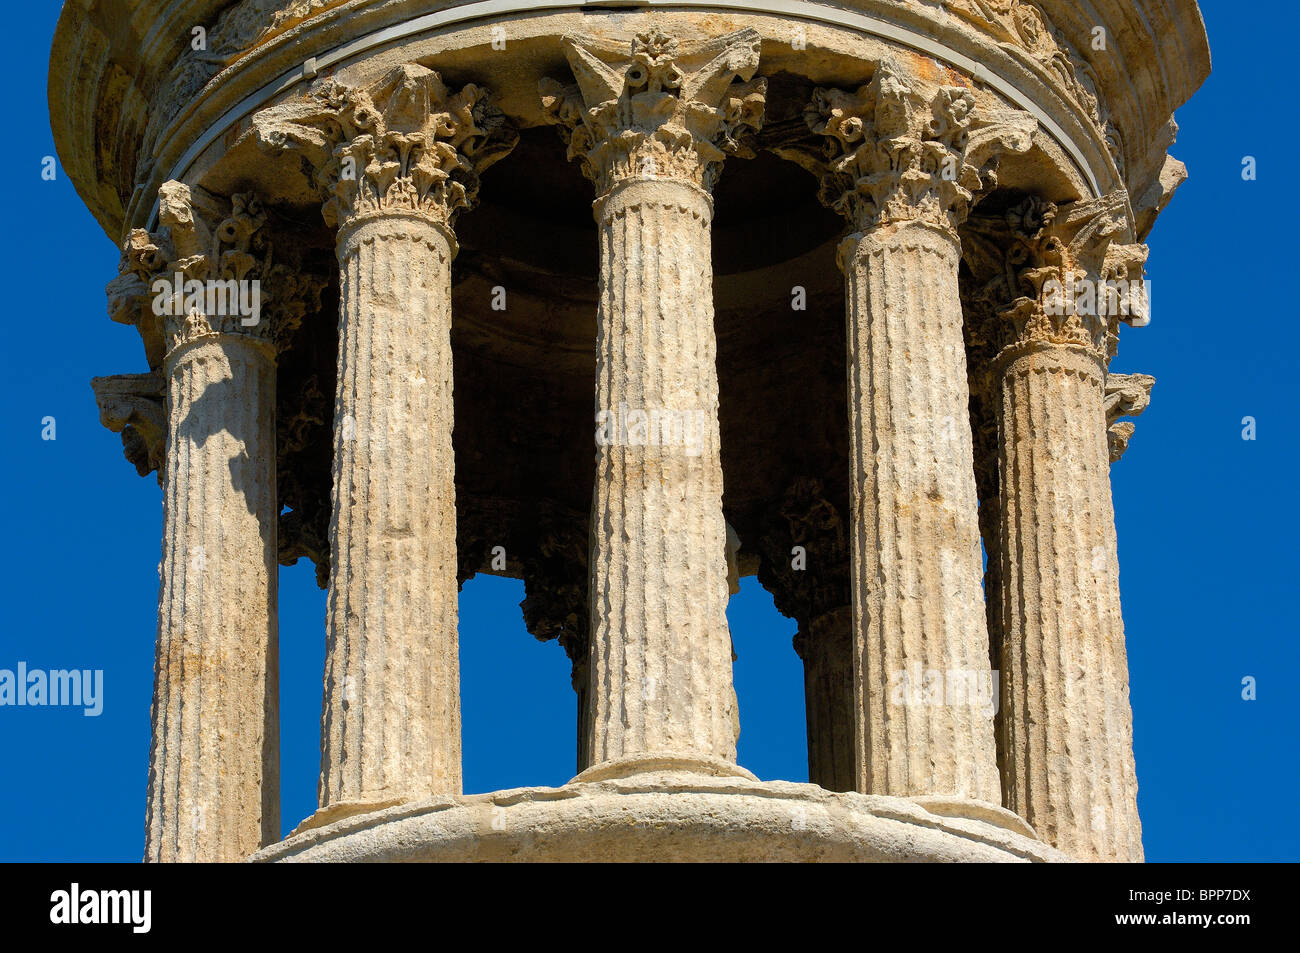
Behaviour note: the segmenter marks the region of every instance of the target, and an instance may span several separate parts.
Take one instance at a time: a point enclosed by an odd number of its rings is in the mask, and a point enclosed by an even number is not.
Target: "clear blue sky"
[[[1284,104],[1292,42],[1287,30],[1260,26],[1290,22],[1293,6],[1284,0],[1257,0],[1246,14],[1240,4],[1205,0],[1216,71],[1206,86],[1178,116],[1183,131],[1174,150],[1193,174],[1151,237],[1155,319],[1146,330],[1125,330],[1115,370],[1155,374],[1155,398],[1114,478],[1142,816],[1148,860],[1300,860],[1300,834],[1279,820],[1300,790],[1298,751],[1297,494],[1300,327],[1285,292],[1295,272],[1296,134]],[[10,138],[0,157],[10,203],[8,336],[3,349],[0,506],[0,667],[104,669],[104,714],[91,719],[72,709],[0,708],[0,860],[137,860],[142,853],[161,512],[160,490],[122,460],[119,438],[99,426],[90,377],[146,370],[137,334],[105,317],[104,286],[114,275],[119,254],[84,209],[66,177],[41,181],[40,158],[53,152],[45,98],[47,56],[58,5],[47,0],[11,10],[1,68],[10,111]],[[461,600],[465,786],[469,792],[567,781],[573,768],[574,702],[562,649],[533,641],[521,625],[519,582],[479,577],[467,586]],[[806,780],[801,674],[789,641],[794,629],[751,578],[728,610],[739,658],[735,669],[743,724],[739,760],[761,777]],[[306,563],[281,571],[283,818],[286,831],[314,810],[323,658],[324,599]],[[1242,181],[1242,159],[1258,158],[1259,181]],[[1258,701],[1241,700],[1244,676],[1257,678]],[[1246,415],[1258,420],[1258,440],[1241,440]],[[45,416],[57,418],[57,440],[40,439]]]

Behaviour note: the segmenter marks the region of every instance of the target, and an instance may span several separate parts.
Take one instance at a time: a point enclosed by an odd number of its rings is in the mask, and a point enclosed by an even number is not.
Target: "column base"
[[[721,759],[670,753],[657,754],[605,761],[586,768],[570,781],[570,785],[606,780],[630,778],[648,775],[701,775],[709,777],[736,777],[754,781],[758,780],[756,776],[733,762]]]
[[[407,802],[399,798],[388,799],[339,801],[320,808],[312,815],[304,820],[291,832],[290,837],[296,836],[302,832],[323,827],[352,816],[376,813]]]
[[[1031,825],[1018,815],[1002,806],[987,802],[950,796],[939,796],[930,795],[909,797],[909,801],[923,808],[932,814],[945,817],[962,818],[990,823],[1012,832],[1037,840],[1037,835]]]
[[[665,770],[649,769],[634,776],[574,782],[559,788],[524,788],[399,805],[313,827],[303,826],[281,843],[264,848],[250,859],[256,862],[464,862],[469,861],[656,862],[1068,862],[1072,858],[1034,838],[1022,819],[995,805],[942,797],[905,798],[830,792],[814,785],[684,773],[672,764]]]

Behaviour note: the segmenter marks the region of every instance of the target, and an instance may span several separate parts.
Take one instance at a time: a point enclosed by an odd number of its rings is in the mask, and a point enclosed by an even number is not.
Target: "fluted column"
[[[995,671],[1000,667],[1001,649],[1001,516],[998,472],[997,387],[989,369],[994,355],[982,332],[988,323],[989,311],[984,302],[963,290],[963,316],[967,346],[968,377],[971,395],[969,416],[974,448],[974,472],[978,510],[978,523],[985,556],[985,569],[983,583],[991,665]],[[1001,715],[995,715],[995,733],[997,729],[997,719]]]
[[[810,782],[832,791],[855,791],[854,719],[853,640],[853,618],[851,606],[846,605],[813,618],[799,632],[793,643],[804,665],[805,711]]]
[[[947,684],[991,683],[981,585],[981,564],[956,275],[960,254],[954,238],[925,224],[907,223],[849,239],[844,257],[849,311],[851,454],[855,494],[853,535],[856,648],[861,733],[857,740],[863,791],[903,795],[948,794],[996,802],[999,798],[992,724],[978,701],[948,699]],[[916,697],[913,688],[937,677],[943,681],[943,698]]]
[[[194,209],[189,188],[173,181],[160,189],[160,222],[167,237],[151,247],[157,263],[170,263],[156,274],[154,310],[165,330],[166,446],[163,467],[164,514],[145,855],[147,861],[236,861],[279,838],[279,793],[275,395],[275,346],[269,322],[254,314],[219,313],[206,307],[213,299],[205,293],[186,298],[209,281],[261,282],[263,261],[258,233],[265,219],[255,199],[237,195],[229,215],[206,219]]]
[[[1126,654],[1118,584],[1118,558],[1110,484],[1106,368],[1114,349],[1119,317],[1054,301],[1054,288],[1110,281],[1122,272],[1140,278],[1144,247],[1120,244],[1127,231],[1122,195],[1060,208],[1031,200],[995,222],[979,224],[985,235],[1000,235],[1000,279],[1002,347],[992,366],[997,380],[1001,525],[1002,711],[999,727],[1005,805],[1026,819],[1044,840],[1084,860],[1140,861],[1143,855],[1137,806]]]
[[[757,579],[772,594],[775,607],[799,624],[792,644],[803,663],[809,781],[831,791],[854,791],[854,762],[853,621],[851,606],[848,533],[841,509],[828,499],[821,479],[803,476],[791,482],[780,501],[769,509],[757,547],[760,555]]]
[[[983,582],[987,625],[989,634],[989,658],[996,671],[1000,665],[1002,640],[1002,573],[1001,530],[1002,524],[1000,490],[997,477],[998,455],[995,429],[991,447],[986,442],[988,435],[974,431],[976,447],[976,488],[978,500],[978,516],[981,539],[984,547],[985,567]]]
[[[322,807],[349,801],[399,801],[460,791],[460,736],[450,331],[450,239],[422,218],[382,215],[347,223],[339,230],[340,343],[336,400],[331,564],[320,799]]]
[[[597,532],[592,571],[592,601],[597,607],[592,670],[598,689],[592,699],[591,764],[651,753],[735,760],[731,704],[731,648],[726,618],[727,592],[710,247],[711,202],[693,187],[677,182],[632,182],[605,196],[600,218],[602,277],[597,339],[597,409],[664,408],[687,415],[704,414],[698,455],[689,455],[682,446],[626,446],[614,441],[598,448],[593,517]]]
[[[576,765],[579,772],[586,768],[591,746],[587,704],[590,690],[589,664],[588,559],[589,555],[587,517],[557,513],[545,508],[539,516],[533,551],[522,558],[526,599],[520,604],[527,630],[541,641],[557,640],[568,656],[571,666],[571,684],[576,694]]]
[[[331,552],[319,822],[352,811],[461,792],[461,766],[450,302],[454,215],[474,202],[480,171],[515,142],[483,90],[471,85],[453,94],[436,74],[420,66],[402,66],[364,90],[327,82],[304,100],[267,110],[253,121],[262,144],[272,151],[294,149],[308,158],[329,194],[325,218],[336,225],[341,294]]]
[[[845,215],[855,230],[841,245],[839,261],[846,278],[852,485],[852,538],[857,789],[874,794],[951,796],[997,802],[999,798],[991,704],[992,679],[980,582],[981,566],[958,271],[961,253],[956,231],[982,181],[981,173],[1000,150],[1027,150],[1035,123],[1022,113],[981,113],[970,90],[954,87],[923,90],[887,64],[857,93],[818,89],[807,113],[812,130],[825,138],[831,158],[823,170],[822,200]]]
[[[577,86],[543,82],[543,102],[596,187],[601,261],[597,340],[597,467],[592,514],[589,775],[627,771],[648,761],[672,761],[694,769],[737,773],[731,645],[725,614],[728,594],[711,266],[712,189],[726,152],[741,149],[737,137],[760,124],[764,83],[745,85],[758,67],[758,33],[748,29],[683,53],[675,40],[655,30],[634,38],[630,59],[597,41],[569,35],[564,43]]]

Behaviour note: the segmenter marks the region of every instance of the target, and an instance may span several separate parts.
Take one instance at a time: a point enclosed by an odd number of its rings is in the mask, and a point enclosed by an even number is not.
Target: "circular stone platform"
[[[913,799],[830,792],[811,784],[694,775],[664,770],[621,779],[571,783],[559,788],[522,788],[389,807],[332,821],[329,816],[310,819],[288,838],[253,855],[254,862],[660,861],[1001,862],[1068,862],[1071,858],[1037,840],[1025,822],[1004,808],[980,802],[930,798]]]

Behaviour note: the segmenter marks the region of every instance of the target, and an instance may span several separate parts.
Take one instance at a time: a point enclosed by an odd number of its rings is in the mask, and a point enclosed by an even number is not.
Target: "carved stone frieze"
[[[347,0],[241,0],[220,13],[212,23],[202,25],[205,31],[200,48],[196,48],[195,37],[191,34],[189,44],[162,85],[163,90],[155,102],[154,135],[162,126],[162,121],[170,119],[215,76],[246,52],[325,9],[342,4]],[[143,149],[140,154],[140,173],[153,162],[152,149]],[[147,181],[147,176],[141,174],[139,181]]]
[[[1094,69],[1070,44],[1059,29],[1055,27],[1039,5],[1028,0],[936,0],[945,10],[989,35],[997,42],[1035,63],[1055,81],[1055,85],[1080,107],[1101,134],[1122,175],[1125,169],[1124,137],[1097,93],[1099,85]]]
[[[122,253],[108,313],[141,333],[148,372],[93,380],[99,415],[140,475],[159,474],[163,527],[146,856],[149,860],[580,859],[1061,860],[1141,860],[1111,475],[1152,395],[1153,377],[1110,373],[1120,322],[1147,323],[1147,289],[1114,313],[1069,298],[1080,285],[1143,284],[1149,227],[1187,173],[1171,158],[1172,118],[1210,72],[1202,15],[1191,0],[830,0],[826,3],[482,3],[475,0],[81,0],[64,5],[52,43],[48,98],[56,163]],[[577,778],[560,788],[463,794],[458,587],[479,571],[522,581],[520,612],[531,637],[564,647],[577,697]],[[737,660],[727,602],[748,572],[770,591],[802,664],[810,785],[760,781],[738,762]],[[281,845],[276,588],[305,555],[327,595],[318,811]],[[257,288],[255,315],[231,306]]]

